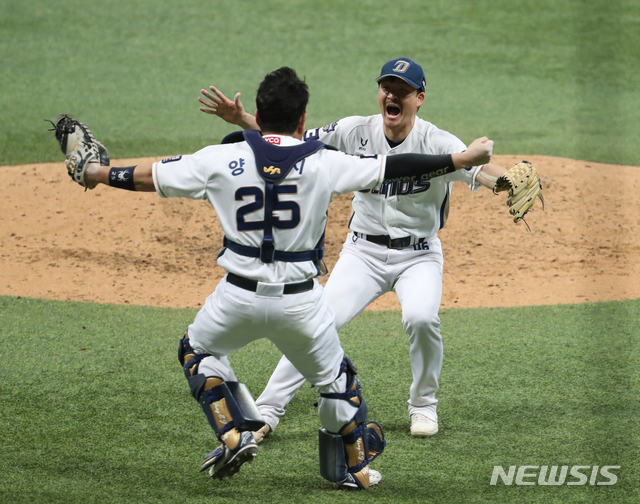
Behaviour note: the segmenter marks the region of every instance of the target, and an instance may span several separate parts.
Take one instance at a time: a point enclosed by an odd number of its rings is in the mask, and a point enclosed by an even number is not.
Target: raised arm
[[[401,154],[387,157],[386,162],[384,180],[412,180],[417,179],[426,180],[449,173],[466,167],[483,165],[490,161],[494,142],[486,137],[481,137],[470,144],[466,151],[462,153],[447,155]]]
[[[215,115],[227,122],[241,127],[244,129],[253,129],[258,130],[260,129],[256,121],[254,116],[246,112],[240,98],[241,93],[236,93],[233,101],[229,100],[225,95],[214,86],[210,86],[210,92],[202,88],[201,93],[206,99],[198,96],[198,101],[205,106],[198,109],[206,114]]]

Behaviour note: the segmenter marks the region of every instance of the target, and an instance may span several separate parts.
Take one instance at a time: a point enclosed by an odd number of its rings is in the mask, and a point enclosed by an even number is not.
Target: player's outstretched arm
[[[414,154],[400,154],[386,157],[384,180],[428,180],[435,177],[444,175],[466,167],[482,165],[490,161],[494,142],[485,136],[474,141],[465,152],[456,154],[438,155]]]
[[[94,187],[99,184],[103,184],[122,189],[133,190],[143,192],[152,192],[156,190],[153,182],[152,169],[153,162],[144,162],[135,166],[127,167],[122,167],[102,166],[98,163],[89,163],[85,170],[84,179],[86,187]]]
[[[205,106],[198,109],[204,113],[218,116],[227,122],[241,127],[244,129],[252,129],[259,130],[255,117],[246,112],[240,98],[241,93],[236,93],[233,101],[229,100],[225,95],[214,86],[210,86],[210,92],[202,88],[201,93],[206,99],[198,96],[198,101]]]

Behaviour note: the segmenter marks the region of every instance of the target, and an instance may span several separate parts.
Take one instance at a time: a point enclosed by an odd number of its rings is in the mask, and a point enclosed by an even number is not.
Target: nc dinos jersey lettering
[[[384,183],[381,188],[356,193],[353,202],[354,214],[349,226],[354,231],[371,235],[388,235],[392,238],[411,237],[430,239],[443,227],[447,219],[453,181],[464,181],[474,192],[479,187],[475,179],[480,167],[462,170],[426,182]],[[463,152],[466,148],[465,144],[455,136],[438,128],[431,123],[416,117],[414,127],[404,141],[395,147],[391,146],[385,137],[382,125],[383,117],[379,114],[366,117],[359,116],[347,117],[324,127],[306,131],[305,139],[315,139],[349,153],[364,155],[380,154],[391,155],[405,153],[438,154],[451,154]]]
[[[232,144],[209,146],[191,155],[168,159],[154,164],[153,175],[157,192],[163,197],[181,197],[207,200],[216,210],[223,230],[228,239],[245,246],[260,247],[263,237],[265,202],[265,183],[256,170],[254,153],[246,142]],[[277,200],[273,210],[273,234],[276,249],[286,251],[306,251],[314,248],[322,236],[327,220],[326,211],[333,195],[348,193],[363,188],[378,189],[383,177],[384,156],[362,158],[324,149],[298,162],[282,182],[276,186]],[[273,283],[301,281],[318,275],[318,271],[313,261],[263,263],[259,259],[242,256],[227,249],[217,263],[227,271],[250,279]],[[284,146],[302,143],[292,137],[272,135],[264,138],[271,143]],[[261,169],[276,169],[271,167],[257,167]]]

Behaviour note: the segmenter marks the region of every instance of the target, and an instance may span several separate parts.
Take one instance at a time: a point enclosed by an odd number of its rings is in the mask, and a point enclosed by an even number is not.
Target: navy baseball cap
[[[398,58],[385,63],[382,68],[380,76],[375,81],[379,83],[384,77],[396,77],[401,79],[422,92],[424,92],[426,88],[426,82],[425,75],[421,66],[414,61],[408,58]]]

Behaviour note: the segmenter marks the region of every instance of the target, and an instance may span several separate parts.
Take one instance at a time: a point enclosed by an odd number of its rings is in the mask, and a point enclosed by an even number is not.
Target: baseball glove
[[[522,161],[514,166],[497,179],[493,190],[495,194],[502,191],[508,191],[507,205],[515,223],[520,222],[524,217],[533,207],[537,198],[541,199],[543,211],[545,204],[541,184],[535,167],[527,161]]]
[[[97,162],[102,166],[109,166],[110,162],[109,154],[104,146],[98,141],[94,137],[90,130],[81,122],[71,118],[66,114],[60,114],[56,123],[49,121],[54,127],[48,131],[54,131],[56,139],[60,145],[62,151],[66,158],[65,163],[70,177],[77,183],[86,188],[92,189],[96,186],[87,186],[84,179],[85,171],[87,164],[91,162]]]

